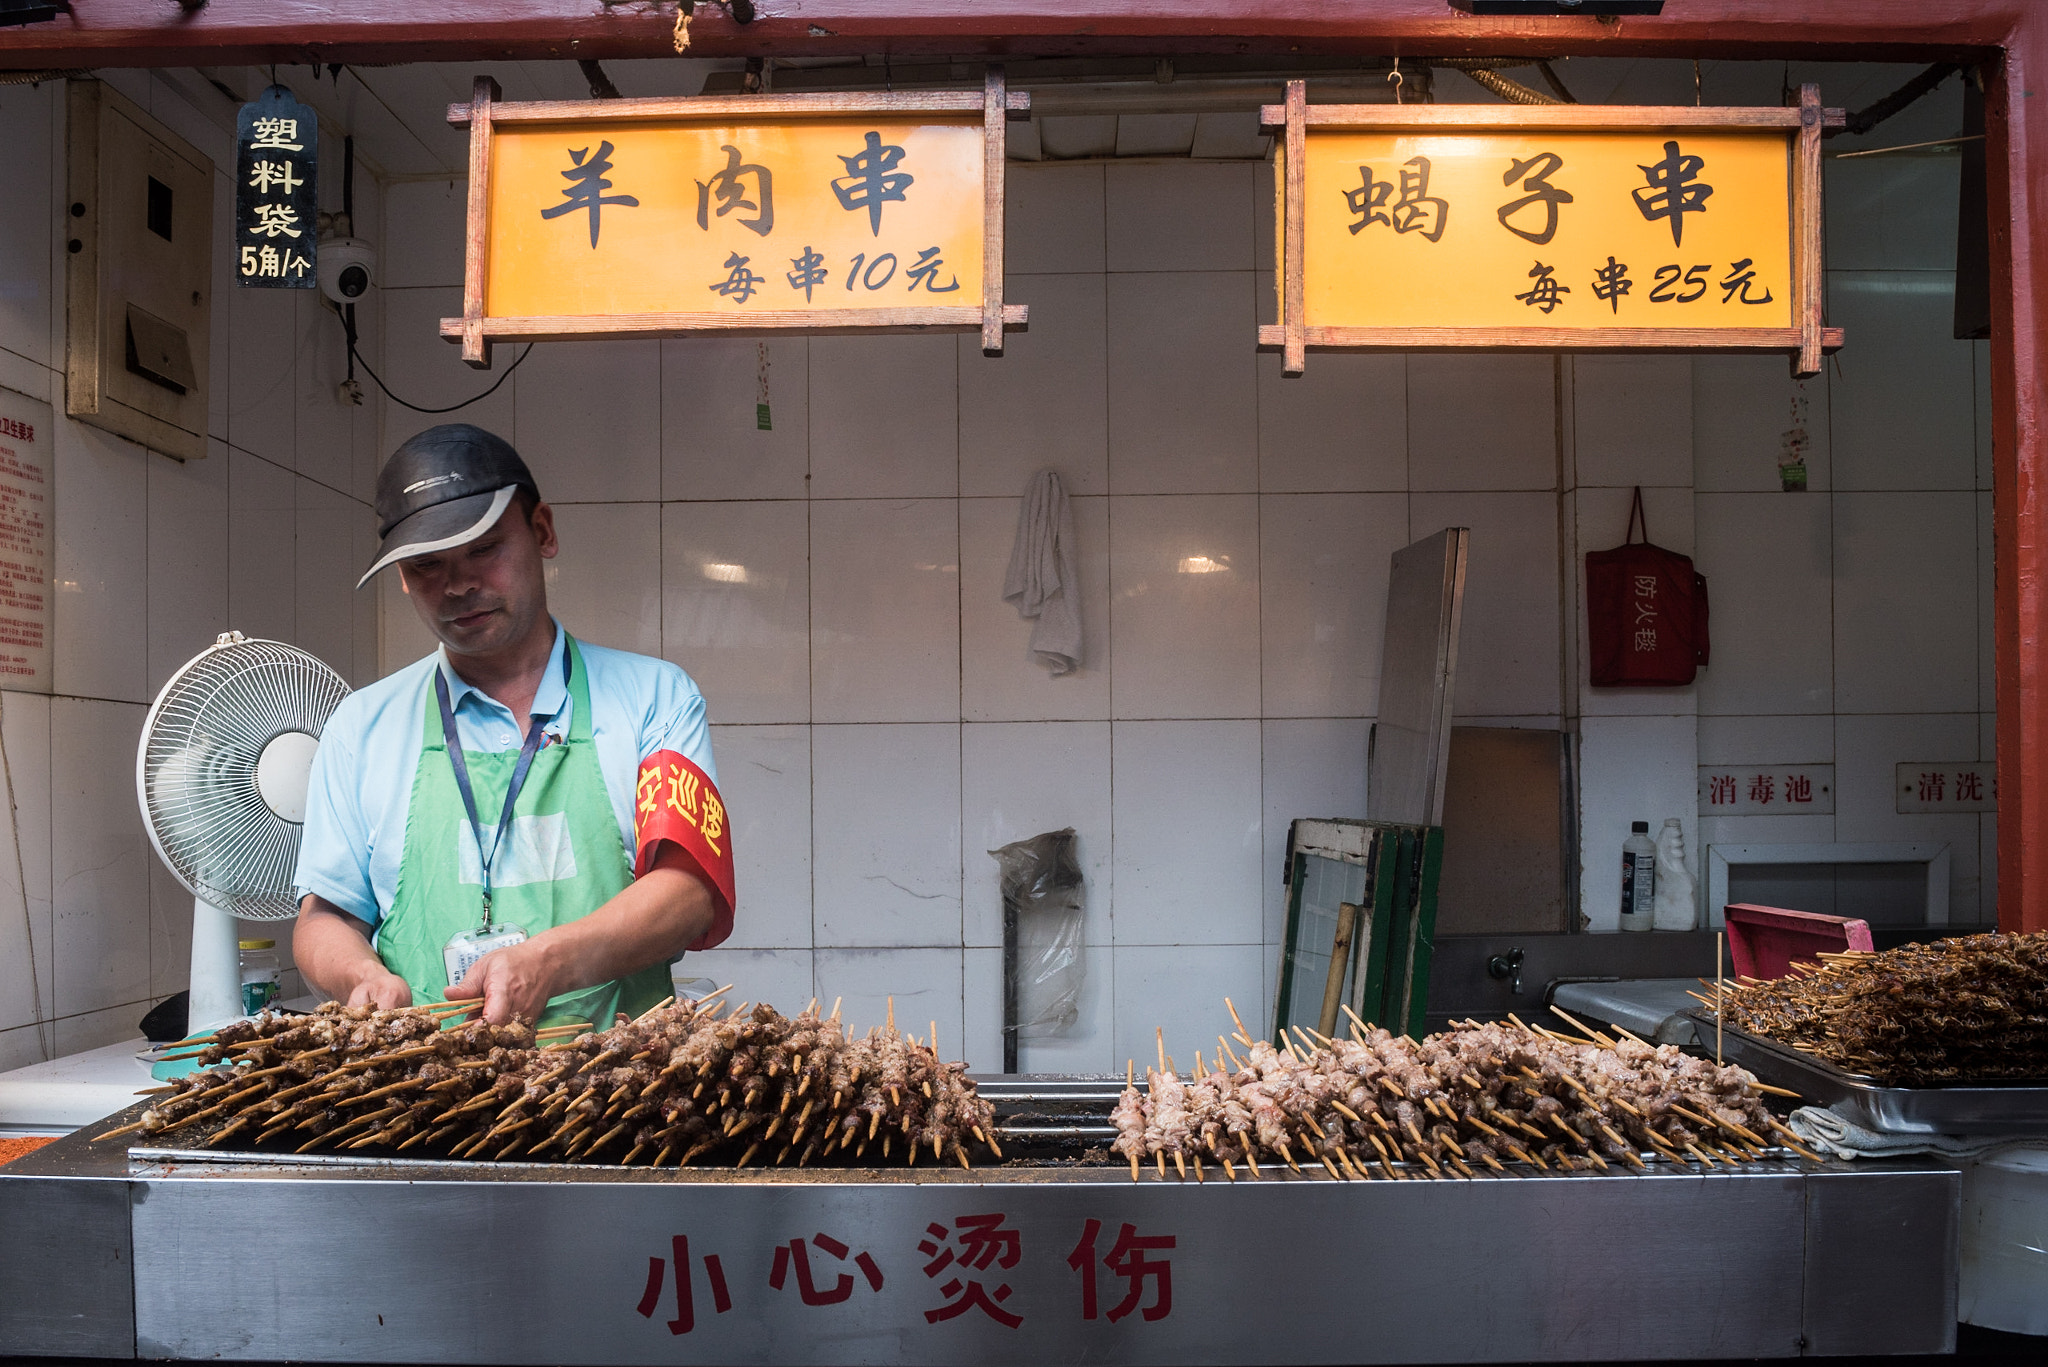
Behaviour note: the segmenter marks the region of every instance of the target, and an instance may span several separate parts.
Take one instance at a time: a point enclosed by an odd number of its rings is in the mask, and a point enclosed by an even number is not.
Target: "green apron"
[[[626,887],[634,877],[591,735],[591,708],[584,664],[573,638],[567,640],[573,720],[566,743],[549,743],[536,752],[493,866],[493,922],[518,926],[530,936],[582,919]],[[392,904],[379,924],[375,947],[386,966],[409,984],[415,1005],[443,1000],[448,985],[442,950],[456,933],[476,928],[481,918],[481,859],[450,764],[439,708],[430,687],[425,704],[424,741],[413,784],[399,877]],[[542,1024],[582,1019],[598,1029],[609,1028],[617,1010],[638,1016],[670,993],[668,965],[658,964],[622,979],[552,997]],[[463,748],[478,811],[500,812],[520,752],[480,753]]]

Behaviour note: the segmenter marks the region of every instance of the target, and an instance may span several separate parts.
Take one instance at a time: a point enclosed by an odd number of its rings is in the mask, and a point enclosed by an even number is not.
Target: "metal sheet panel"
[[[0,1355],[129,1358],[135,1355],[133,1285],[130,1249],[130,1189],[126,1182],[16,1176],[0,1182],[0,1317]]]
[[[1393,554],[1381,659],[1379,706],[1368,763],[1367,814],[1372,819],[1417,825],[1440,825],[1443,818],[1444,773],[1447,767],[1469,530],[1448,527]]]
[[[1960,1170],[1934,1171],[1931,1162],[1915,1160],[1916,1171],[1814,1171],[1806,1181],[1805,1352],[1821,1356],[1954,1353],[1956,1344],[1961,1180]]]
[[[1806,1210],[1803,1173],[1788,1165],[1754,1173],[1434,1182],[1133,1182],[1071,1171],[1003,1175],[915,1170],[896,1181],[631,1175],[608,1181],[405,1181],[281,1174],[145,1174],[149,1198],[135,1207],[138,1343],[143,1356],[449,1363],[892,1362],[1417,1362],[1788,1356],[1798,1353]],[[1650,1267],[1685,1267],[1703,1295],[1615,1295]],[[271,1231],[320,1254],[317,1276],[304,1259],[277,1257]],[[975,1217],[990,1216],[1017,1240],[975,1239]],[[976,1286],[987,1301],[946,1317]],[[1449,1294],[1481,1277],[1485,1295]]]

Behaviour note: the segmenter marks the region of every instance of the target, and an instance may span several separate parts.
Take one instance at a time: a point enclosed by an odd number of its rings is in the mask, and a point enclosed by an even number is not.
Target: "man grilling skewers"
[[[481,997],[487,1022],[581,1020],[605,1029],[619,1010],[637,1016],[670,995],[668,963],[686,950],[711,948],[731,934],[734,894],[730,825],[717,787],[703,696],[675,664],[575,641],[548,613],[544,567],[559,551],[551,513],[524,461],[506,441],[471,424],[446,424],[415,434],[396,449],[379,475],[375,506],[383,542],[358,587],[391,566],[440,650],[343,700],[328,722],[312,769],[296,884],[301,900],[292,949],[312,986],[346,1004],[384,1008]]]

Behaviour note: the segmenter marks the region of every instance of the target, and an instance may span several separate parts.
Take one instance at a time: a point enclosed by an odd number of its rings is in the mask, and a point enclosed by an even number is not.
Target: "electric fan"
[[[297,915],[293,883],[310,772],[321,731],[349,688],[333,668],[295,647],[230,631],[175,673],[160,692],[145,719],[137,759],[138,798],[153,845],[166,865],[194,898],[188,1023],[193,1033],[242,1016],[236,920],[284,920]]]

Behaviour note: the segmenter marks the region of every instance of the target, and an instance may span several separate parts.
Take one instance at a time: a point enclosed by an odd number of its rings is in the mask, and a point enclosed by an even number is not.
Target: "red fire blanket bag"
[[[1708,592],[1705,578],[1694,570],[1691,558],[1649,543],[1640,487],[1635,490],[1625,544],[1586,555],[1588,638],[1592,684],[1597,687],[1683,685],[1693,682],[1698,667],[1709,663]],[[1638,522],[1642,525],[1642,540],[1636,540]]]

